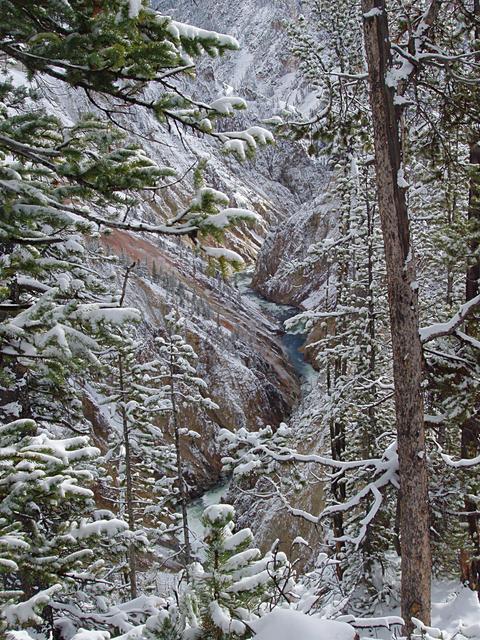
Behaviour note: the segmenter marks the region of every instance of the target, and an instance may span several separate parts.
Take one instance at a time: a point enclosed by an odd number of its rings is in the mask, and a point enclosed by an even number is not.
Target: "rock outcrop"
[[[252,283],[252,287],[267,299],[282,304],[287,304],[306,309],[311,308],[321,301],[327,276],[327,263],[320,260],[311,263],[308,259],[310,246],[327,237],[335,229],[335,211],[333,206],[315,201],[311,204],[302,206],[286,220],[282,222],[269,233],[258,256]],[[320,174],[318,180],[324,182],[325,177]]]

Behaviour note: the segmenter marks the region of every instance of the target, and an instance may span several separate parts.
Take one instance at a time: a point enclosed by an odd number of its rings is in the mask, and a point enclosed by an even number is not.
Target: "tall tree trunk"
[[[121,353],[118,358],[119,378],[119,382],[121,401],[121,413],[125,454],[126,496],[126,505],[127,519],[130,530],[133,532],[136,526],[133,503],[134,497],[132,461],[130,442],[129,423],[126,408],[127,399],[125,389],[125,382],[124,361]],[[135,548],[132,542],[128,548],[128,557],[130,592],[132,600],[136,598],[138,594],[137,579],[137,561]],[[127,268],[124,275],[121,294],[118,306],[123,307],[126,295],[129,278],[132,271],[136,266],[136,262],[132,262]]]
[[[330,421],[330,433],[331,455],[334,460],[343,461],[345,456],[346,442],[345,424],[343,418],[332,417]],[[345,542],[341,539],[345,536],[344,517],[343,512],[335,512],[332,519],[334,538],[336,539],[335,552],[339,561],[336,567],[337,579],[342,580],[345,569],[344,553],[345,549]],[[336,355],[327,371],[327,386],[329,397],[334,393],[339,380],[346,375],[346,364],[341,356]],[[347,288],[349,271],[353,265],[343,257],[339,261],[339,268],[337,276],[336,298],[335,307],[341,305]],[[342,214],[340,232],[343,237],[347,237],[350,229],[350,218],[351,196],[349,190],[342,189],[340,197]],[[347,493],[345,472],[336,474],[331,483],[331,490],[334,500],[338,503],[344,503],[347,499]],[[341,318],[337,318],[334,325],[334,334],[342,334],[345,328]],[[350,171],[348,160],[344,165],[342,176],[344,180],[348,182]],[[348,148],[348,139],[342,138],[342,148]]]
[[[465,550],[461,550],[461,571],[462,579],[473,590],[478,591],[480,598],[480,522],[477,504],[469,498],[469,491],[467,490],[464,500],[465,513],[470,514],[466,516],[469,537],[473,546],[473,557]],[[474,224],[476,230],[480,225],[480,146],[475,138],[470,147],[470,162],[472,173],[470,180],[468,217]],[[476,412],[461,425],[461,458],[472,458],[478,456],[480,449],[480,408],[476,407]],[[479,294],[480,262],[477,260],[468,267],[466,275],[466,298],[467,302]],[[475,238],[471,243],[470,249],[472,254],[478,251],[479,243]],[[467,333],[471,332],[471,328],[467,325]]]
[[[364,178],[364,193],[367,216],[367,278],[366,295],[368,299],[368,325],[369,363],[368,370],[371,381],[376,379],[376,349],[375,345],[376,335],[376,316],[375,301],[373,293],[374,277],[374,244],[375,240],[374,233],[374,217],[375,209],[370,200],[369,187],[369,169],[367,166]],[[375,440],[377,436],[377,422],[376,407],[377,393],[375,385],[372,391],[372,396],[367,410],[368,420],[363,430],[362,437],[362,456],[365,460],[373,456]],[[376,543],[375,526],[368,526],[363,544],[364,560],[364,565],[368,574],[372,576],[373,566],[373,555],[375,551]],[[368,510],[371,506],[371,497],[366,502]]]
[[[478,591],[480,596],[480,522],[477,505],[468,496],[468,491],[464,499],[465,512],[472,514],[467,516],[468,533],[474,547],[474,558],[469,558],[468,553],[462,552],[461,557],[462,578],[473,589]],[[471,133],[469,158],[471,173],[469,188],[469,198],[468,219],[473,224],[474,238],[470,243],[470,251],[473,256],[478,252],[479,246],[477,236],[480,225],[480,146],[479,141],[480,132],[476,126]],[[467,458],[476,457],[480,450],[480,410],[463,423],[461,433],[461,458]],[[466,301],[468,302],[478,295],[480,287],[480,262],[477,258],[467,267],[466,280]],[[480,40],[480,26],[476,25],[474,32],[474,42],[472,48],[477,50]],[[480,0],[474,0],[474,15],[480,22]],[[476,62],[480,64],[480,54],[475,56]],[[474,94],[480,94],[479,88],[474,87]],[[467,333],[471,330],[467,324]]]
[[[135,531],[135,521],[133,503],[133,490],[132,467],[130,440],[128,418],[125,406],[126,402],[124,380],[124,369],[122,356],[119,356],[119,381],[122,398],[121,411],[125,457],[126,507],[128,525],[132,533]],[[138,596],[136,554],[134,544],[130,543],[128,549],[129,581],[131,598],[134,599]]]
[[[479,133],[477,129],[470,144],[470,150],[469,159],[472,175],[470,179],[468,219],[475,224],[475,231],[480,224],[480,146],[478,139]],[[480,262],[477,260],[468,267],[466,277],[466,302],[477,296],[479,291],[480,269]],[[470,250],[472,254],[477,252],[479,248],[479,243],[475,232],[475,237],[470,244]]]
[[[369,171],[367,167],[365,178],[365,194],[367,217],[368,264],[367,273],[367,289],[366,294],[368,297],[368,330],[370,351],[369,352],[369,374],[372,380],[376,380],[376,349],[375,345],[376,337],[376,314],[375,301],[373,293],[374,277],[374,248],[375,238],[374,234],[375,224],[374,219],[375,209],[370,200],[368,176]],[[377,397],[376,387],[374,387],[372,400],[368,409],[369,427],[367,431],[364,435],[363,444],[363,456],[367,458],[371,457],[373,452],[375,440],[377,433],[377,421],[375,405]],[[368,536],[369,528],[367,532],[367,540]]]
[[[388,22],[385,0],[361,0],[364,14],[364,36],[369,75],[370,98],[374,133],[378,199],[385,249],[392,340],[400,487],[400,530],[402,560],[401,607],[407,636],[413,632],[412,617],[420,618],[425,624],[430,624],[431,588],[431,556],[430,543],[427,464],[425,450],[424,408],[422,388],[422,351],[419,334],[418,301],[415,286],[415,261],[410,242],[409,223],[404,189],[398,187],[398,177],[401,166],[401,146],[399,132],[399,118],[394,105],[394,92],[385,84],[391,61]]]
[[[188,510],[187,512],[188,497],[184,474],[180,438],[180,427],[178,421],[178,410],[176,401],[175,378],[175,364],[172,349],[172,345],[170,345],[170,395],[172,407],[172,415],[174,434],[176,455],[177,473],[177,478],[180,497],[180,502],[182,517],[182,524],[184,539],[184,552],[183,556],[184,562],[185,576],[188,583],[190,579],[189,568],[192,558],[188,520]]]

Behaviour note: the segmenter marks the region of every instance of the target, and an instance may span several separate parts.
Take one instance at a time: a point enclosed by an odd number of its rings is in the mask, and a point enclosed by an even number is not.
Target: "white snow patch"
[[[397,183],[399,188],[405,188],[405,189],[409,187],[409,185],[405,178],[405,174],[403,166],[401,166],[398,171],[397,176]]]
[[[373,18],[381,15],[382,14],[382,10],[379,8],[373,8],[367,12],[363,14],[363,17],[366,19]]]
[[[290,640],[297,638],[304,640],[354,640],[356,633],[353,627],[346,623],[319,619],[294,610],[282,609],[276,609],[251,625],[257,635],[255,636],[256,640]]]
[[[436,638],[440,638],[443,640],[450,640],[464,638],[471,640],[480,640],[480,603],[478,599],[478,594],[465,587],[461,586],[456,589],[455,593],[450,593],[443,602],[432,602],[432,623],[436,626],[426,627],[417,621],[417,627],[421,629],[427,639]]]
[[[80,629],[72,638],[71,640],[109,640],[110,636],[109,632],[105,631],[94,631],[90,630]]]
[[[142,0],[129,0],[129,18],[133,19],[137,17],[139,14],[142,7]]]
[[[206,254],[211,257],[218,259],[223,258],[229,262],[244,264],[244,260],[237,252],[223,248],[218,247],[214,247],[204,246],[203,249]]]
[[[220,521],[226,521],[235,517],[235,511],[232,505],[218,504],[216,505],[212,505],[206,508],[204,512],[204,518],[213,523]]]

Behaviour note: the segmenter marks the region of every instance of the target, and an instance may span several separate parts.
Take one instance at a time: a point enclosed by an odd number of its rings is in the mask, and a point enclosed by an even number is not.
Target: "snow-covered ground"
[[[433,638],[441,638],[441,640],[462,640],[462,635],[469,639],[480,639],[480,602],[477,593],[461,585],[456,581],[441,581],[433,583],[432,596],[432,629],[428,634]],[[435,628],[444,631],[447,635],[441,636],[435,632]]]
[[[355,640],[356,631],[347,623],[327,620],[321,620],[315,617],[306,615],[300,612],[282,609],[276,609],[252,625],[256,633],[255,639],[261,640]]]

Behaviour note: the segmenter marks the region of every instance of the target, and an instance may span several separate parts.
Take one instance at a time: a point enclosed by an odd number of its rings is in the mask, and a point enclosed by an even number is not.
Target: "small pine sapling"
[[[193,589],[198,597],[203,639],[228,640],[240,637],[250,637],[251,633],[249,623],[256,614],[260,613],[275,596],[276,585],[282,584],[287,573],[287,557],[282,553],[268,553],[264,556],[253,546],[254,538],[250,529],[242,529],[234,533],[235,525],[234,521],[235,511],[231,505],[212,505],[205,510],[202,519],[205,529],[204,539],[205,551],[205,559],[201,565],[197,564],[193,573]],[[282,585],[284,591],[290,589],[286,585]]]

